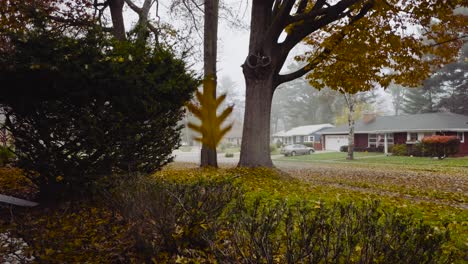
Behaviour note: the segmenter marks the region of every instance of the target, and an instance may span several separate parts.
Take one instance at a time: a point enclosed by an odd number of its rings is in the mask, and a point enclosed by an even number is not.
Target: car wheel
[[[315,152],[313,150],[309,150],[308,154],[310,155]]]
[[[292,153],[291,151],[291,156],[296,156],[296,152],[294,150]]]

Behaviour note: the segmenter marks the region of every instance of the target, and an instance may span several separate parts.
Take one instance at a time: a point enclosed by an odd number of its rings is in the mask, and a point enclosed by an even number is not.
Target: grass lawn
[[[277,158],[274,160],[289,161],[308,161],[312,162],[317,161],[338,161],[340,160],[345,161],[347,156],[347,153],[343,152],[324,152],[320,153],[314,153],[310,155],[290,156],[287,157],[283,156]],[[384,157],[385,156],[381,153],[356,152],[354,157],[358,158],[380,156]]]
[[[352,162],[369,163],[376,164],[380,163],[385,164],[409,165],[420,166],[431,166],[454,167],[464,167],[468,168],[468,157],[450,158],[440,160],[427,157],[418,157],[396,156],[378,156],[380,157],[375,157],[367,159],[357,159],[354,161],[350,161]]]
[[[466,174],[468,175],[468,157],[451,157],[441,160],[428,157],[389,156],[379,153],[355,152],[355,160],[346,160],[347,153],[341,152],[326,152],[324,153],[315,153],[311,155],[288,157],[281,156],[274,159],[274,161],[282,162],[321,163],[326,163],[341,164],[346,163],[346,166],[361,167],[368,167],[391,169],[406,169],[416,171],[427,171]]]

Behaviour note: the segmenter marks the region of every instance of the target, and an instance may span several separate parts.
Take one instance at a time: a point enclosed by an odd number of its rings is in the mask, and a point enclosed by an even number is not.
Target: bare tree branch
[[[289,14],[294,6],[295,0],[284,0],[283,2],[282,0],[278,10],[273,18],[273,21],[268,29],[267,34],[266,32],[264,41],[268,42],[272,42],[276,43],[276,42],[286,25],[286,21],[288,21]]]
[[[142,13],[141,12],[141,8],[136,5],[136,4],[131,1],[133,0],[125,0],[125,2],[132,10],[138,14]]]
[[[294,72],[288,74],[282,75],[278,75],[276,79],[278,85],[295,79],[301,77],[314,68],[325,59],[330,55],[333,50],[329,48],[325,48],[323,51],[306,65],[300,69]],[[374,0],[371,0],[364,5],[356,16],[352,16],[348,25],[344,27],[342,31],[338,33],[339,37],[336,42],[336,46],[345,38],[346,34],[346,28],[351,26],[367,14],[374,4]],[[348,12],[344,12],[343,15],[348,15]]]

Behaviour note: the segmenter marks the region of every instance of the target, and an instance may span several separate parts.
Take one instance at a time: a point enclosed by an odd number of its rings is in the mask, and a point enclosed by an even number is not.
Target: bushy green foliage
[[[281,200],[257,197],[252,201],[239,200],[230,215],[229,228],[232,237],[227,244],[223,244],[221,262],[240,263],[373,263],[439,263],[445,259],[442,253],[442,246],[448,239],[448,232],[439,232],[425,224],[408,216],[382,210],[378,203],[372,203],[359,206],[352,204],[337,204],[327,205],[319,202],[313,203],[306,201],[289,203],[285,200]]]
[[[397,144],[393,146],[392,150],[392,154],[396,156],[406,156],[408,152],[406,144]]]
[[[275,144],[270,144],[270,153],[275,152],[276,152],[278,148],[277,147]]]
[[[181,127],[176,124],[183,114],[182,107],[198,84],[186,70],[184,63],[159,46],[151,49],[127,42],[112,43],[98,32],[89,32],[81,37],[75,38],[40,31],[11,37],[15,52],[0,53],[0,77],[1,87],[0,112],[6,115],[5,126],[14,139],[17,163],[39,187],[42,195],[56,195],[87,190],[90,184],[102,176],[117,172],[140,172],[147,173],[157,170],[170,161],[172,150],[178,146]],[[31,177],[36,172],[39,177]]]
[[[441,136],[438,135],[434,136],[426,137],[422,139],[422,143],[428,154],[432,156],[439,157],[439,158],[448,156],[453,155],[459,152],[460,139],[455,136]]]
[[[0,146],[0,167],[2,167],[13,161],[14,157],[14,153],[8,148],[6,147]]]
[[[138,250],[149,260],[152,255],[159,262],[164,262],[177,255],[195,259],[203,257],[209,259],[210,250],[220,226],[219,217],[225,210],[229,203],[237,197],[239,191],[232,177],[213,177],[213,172],[196,172],[197,179],[182,178],[178,179],[161,175],[136,181],[131,184],[127,183],[114,191],[108,200],[111,206],[130,224],[132,235],[136,241]],[[202,176],[205,174],[212,175],[207,177]]]
[[[0,167],[0,194],[8,195],[13,196],[18,198],[29,199],[33,199],[37,191],[32,182],[25,175],[23,171],[17,168]]]
[[[450,258],[451,248],[447,247],[448,233],[446,227],[439,230],[428,226],[408,213],[383,206],[375,202],[342,198],[340,203],[310,199],[311,189],[304,182],[292,179],[274,170],[241,168],[226,170],[162,170],[155,175],[122,183],[104,195],[106,204],[81,203],[57,209],[40,208],[32,213],[18,216],[16,224],[10,230],[13,236],[24,238],[30,247],[27,252],[33,254],[38,262],[171,263],[379,263],[443,263]]]

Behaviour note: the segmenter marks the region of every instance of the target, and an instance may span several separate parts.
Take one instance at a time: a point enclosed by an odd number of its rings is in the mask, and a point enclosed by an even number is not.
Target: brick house
[[[468,116],[461,115],[447,112],[440,112],[438,113],[430,113],[410,115],[390,116],[377,116],[374,114],[366,114],[363,119],[356,122],[354,139],[356,147],[377,147],[382,146],[387,152],[389,146],[396,144],[405,144],[410,145],[421,141],[423,137],[435,135],[445,135],[458,136],[461,142],[459,155],[468,155]],[[348,134],[349,128],[347,124],[341,126],[325,129],[320,132],[322,136],[322,142],[326,150],[332,150],[339,151],[340,147],[348,144]]]

